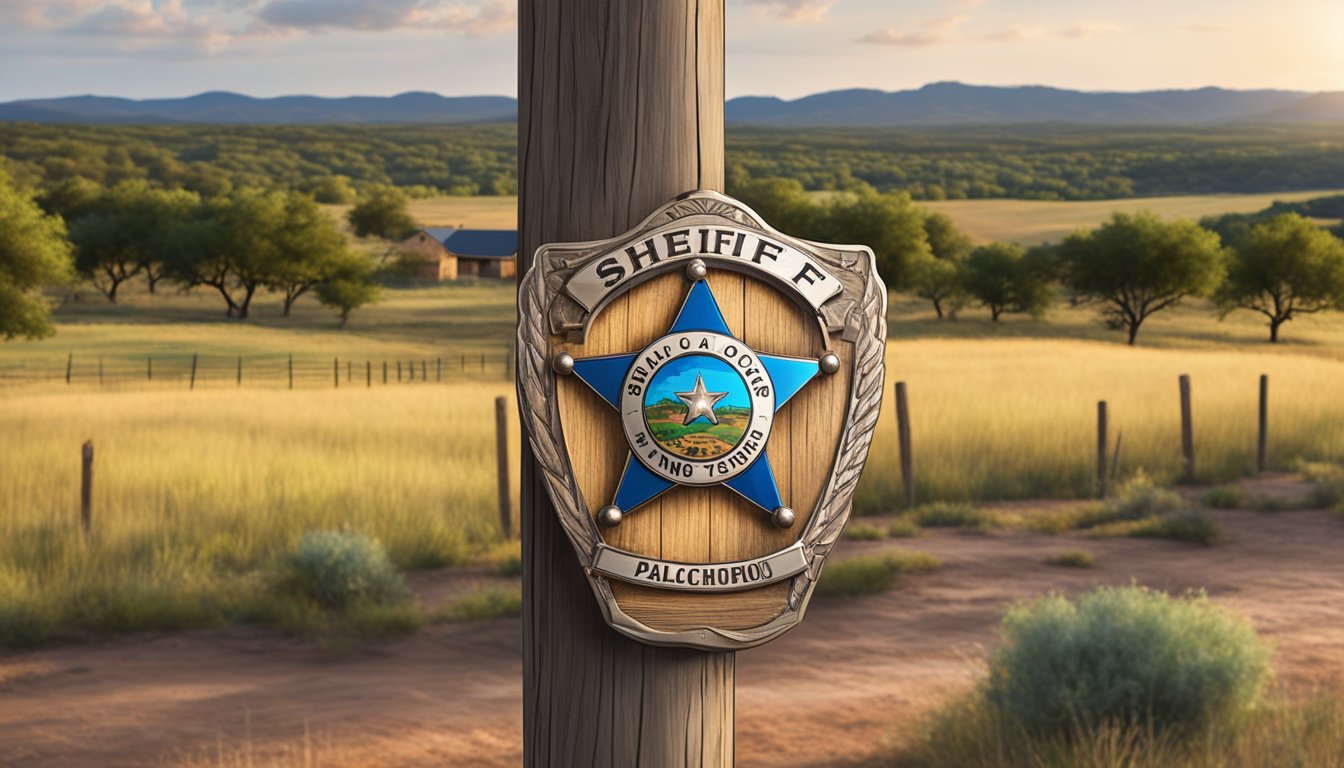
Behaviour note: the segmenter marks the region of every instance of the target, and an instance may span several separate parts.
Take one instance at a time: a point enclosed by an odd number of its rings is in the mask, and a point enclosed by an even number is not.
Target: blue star
[[[573,360],[573,372],[614,409],[620,409],[623,383],[644,352]],[[650,469],[632,452],[627,458],[626,465],[612,504],[618,511],[615,521],[678,484]],[[715,333],[736,340],[727,325],[707,281],[699,280],[693,284],[677,317],[666,335],[693,331]],[[819,373],[819,361],[754,353],[764,369],[773,393],[773,407],[776,412]],[[770,462],[762,445],[751,465],[721,483],[768,513],[784,508]],[[712,443],[725,439],[741,441],[742,431],[721,433],[731,437],[723,438],[709,432],[693,433],[683,430],[676,435],[698,437],[702,434]],[[718,429],[718,420],[684,419],[686,427],[698,422],[698,430]],[[728,392],[713,409],[732,409],[739,402]],[[747,384],[735,373],[731,373],[743,395],[747,395]],[[701,447],[681,448],[693,461]],[[668,407],[676,407],[675,401],[668,401]],[[647,407],[662,407],[662,403],[655,403]],[[702,375],[695,371],[693,381]]]

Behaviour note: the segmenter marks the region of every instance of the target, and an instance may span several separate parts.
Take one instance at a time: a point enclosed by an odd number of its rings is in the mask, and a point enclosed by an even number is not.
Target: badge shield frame
[[[744,204],[717,192],[694,190],[665,204],[628,232],[606,240],[542,245],[519,287],[517,384],[522,422],[556,512],[610,627],[642,643],[734,651],[768,642],[800,623],[825,561],[843,530],[876,425],[883,389],[887,295],[868,247],[807,242],[778,232]],[[597,524],[597,516],[612,503],[636,460],[615,401],[572,374],[575,358],[615,358],[618,353],[639,353],[683,323],[697,277],[716,295],[731,335],[761,359],[814,360],[834,356],[838,371],[822,366],[815,382],[778,408],[758,465],[774,464],[779,494],[798,516],[793,526],[775,524],[759,499],[750,504],[739,487],[676,485],[627,512],[614,529]],[[678,585],[681,574],[706,572],[733,575],[732,584]],[[733,570],[774,576],[740,586]],[[650,583],[650,567],[667,581]],[[626,259],[619,278],[612,265]]]

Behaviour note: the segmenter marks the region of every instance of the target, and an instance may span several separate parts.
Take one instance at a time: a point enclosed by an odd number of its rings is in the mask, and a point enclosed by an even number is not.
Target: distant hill
[[[517,103],[514,98],[497,96],[447,97],[425,92],[410,92],[388,97],[363,97],[329,98],[306,96],[258,98],[227,92],[209,92],[186,98],[139,100],[92,96],[8,102],[0,105],[0,120],[42,122],[144,124],[186,123],[241,124],[438,124],[485,122],[510,122],[516,119]]]
[[[1314,93],[1280,90],[1239,91],[1215,88],[1134,92],[1086,92],[1039,86],[1002,87],[943,82],[912,90],[890,92],[866,89],[835,90],[788,101],[772,97],[744,96],[727,101],[726,116],[729,123],[785,127],[909,127],[947,125],[1054,123],[1093,125],[1191,125],[1245,122],[1344,122],[1344,92]],[[500,96],[446,97],[422,91],[387,97],[328,98],[308,96],[257,98],[226,92],[212,92],[186,98],[138,100],[93,96],[7,102],[0,105],[0,121],[139,124],[204,123],[229,124],[443,124],[514,121],[517,113],[517,100]]]

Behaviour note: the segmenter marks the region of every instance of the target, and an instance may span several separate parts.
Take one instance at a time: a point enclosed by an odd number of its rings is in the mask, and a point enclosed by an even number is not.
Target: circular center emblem
[[[705,485],[723,482],[745,471],[763,453],[773,420],[774,394],[771,378],[754,351],[733,337],[711,332],[689,331],[669,335],[654,342],[635,359],[623,382],[621,409],[625,434],[635,458],[655,474],[683,485]]]

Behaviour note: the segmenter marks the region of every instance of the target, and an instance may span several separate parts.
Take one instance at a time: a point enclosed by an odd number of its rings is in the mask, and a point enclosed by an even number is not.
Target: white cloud
[[[969,20],[969,16],[961,14],[937,18],[924,22],[912,29],[908,28],[893,27],[868,33],[858,38],[858,42],[905,47],[923,47],[953,42],[959,39],[956,33],[957,28]]]
[[[963,31],[970,17],[964,13],[926,21],[913,27],[893,27],[872,32],[857,38],[858,42],[904,47],[919,47],[975,41],[1013,43],[1053,39],[1084,39],[1116,34],[1127,31],[1125,27],[1107,22],[1086,21],[1064,26],[1050,26],[1015,24],[989,32],[973,33]]]
[[[755,13],[791,23],[815,23],[820,21],[835,3],[835,0],[740,0]]]

